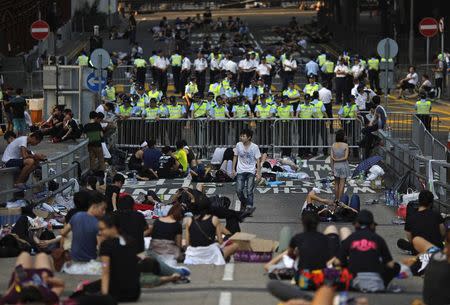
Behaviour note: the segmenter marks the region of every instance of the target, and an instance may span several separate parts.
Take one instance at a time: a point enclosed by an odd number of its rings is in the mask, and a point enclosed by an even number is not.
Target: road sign
[[[96,49],[90,54],[90,59],[92,66],[98,69],[103,69],[107,68],[110,63],[110,58],[109,54],[106,50],[99,48],[100,49]]]
[[[439,30],[442,34],[444,31],[444,18],[442,18],[444,17],[440,18],[438,28],[439,26]]]
[[[106,78],[100,77],[100,82],[98,77],[95,72],[93,72],[89,74],[86,79],[86,85],[88,89],[96,93],[102,90],[106,85]]]
[[[390,58],[394,58],[398,53],[398,45],[395,40],[394,40],[390,38],[385,38],[380,41],[377,46],[377,51],[380,57],[388,59]]]
[[[50,31],[48,23],[42,20],[38,20],[34,22],[33,22],[30,30],[32,38],[36,39],[37,40],[45,40],[48,36]]]
[[[427,17],[421,20],[419,24],[419,31],[423,36],[428,38],[436,35],[438,31],[438,23],[435,18]]]

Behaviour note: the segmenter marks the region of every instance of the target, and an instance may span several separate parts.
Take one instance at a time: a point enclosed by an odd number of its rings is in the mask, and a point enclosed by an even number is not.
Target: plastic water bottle
[[[154,215],[158,216],[159,218],[161,215],[161,203],[157,202],[155,205],[154,211]]]
[[[136,173],[137,172],[133,171],[132,180],[132,184],[135,185],[136,185],[138,181],[137,180]]]

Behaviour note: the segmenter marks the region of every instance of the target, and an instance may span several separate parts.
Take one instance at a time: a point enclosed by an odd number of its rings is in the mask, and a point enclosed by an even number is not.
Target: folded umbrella
[[[354,178],[360,174],[362,172],[364,172],[368,170],[374,165],[375,165],[382,160],[382,157],[378,156],[373,156],[360,162],[356,168],[355,168],[353,173],[352,178]]]

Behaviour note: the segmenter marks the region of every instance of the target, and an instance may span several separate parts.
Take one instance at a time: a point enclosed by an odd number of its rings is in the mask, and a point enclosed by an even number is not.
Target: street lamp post
[[[411,0],[410,3],[410,22],[409,41],[409,64],[412,65],[413,65],[414,44],[414,0]]]

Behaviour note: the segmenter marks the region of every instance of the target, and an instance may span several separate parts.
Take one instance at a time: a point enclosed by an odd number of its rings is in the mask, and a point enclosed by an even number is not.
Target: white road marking
[[[224,272],[222,280],[225,281],[233,281],[234,271],[234,263],[230,262],[231,263],[226,264],[224,270]]]
[[[288,187],[294,186],[293,185],[293,181],[286,181],[286,184],[284,184]]]
[[[240,211],[241,207],[241,203],[240,200],[236,199],[234,209],[236,211]]]
[[[232,296],[231,292],[221,292],[219,298],[219,305],[231,305],[232,301]]]
[[[156,185],[163,185],[165,181],[165,179],[158,179],[158,182],[157,180]]]
[[[191,182],[190,176],[189,176],[185,178],[183,182],[182,187],[185,188],[190,186]]]

